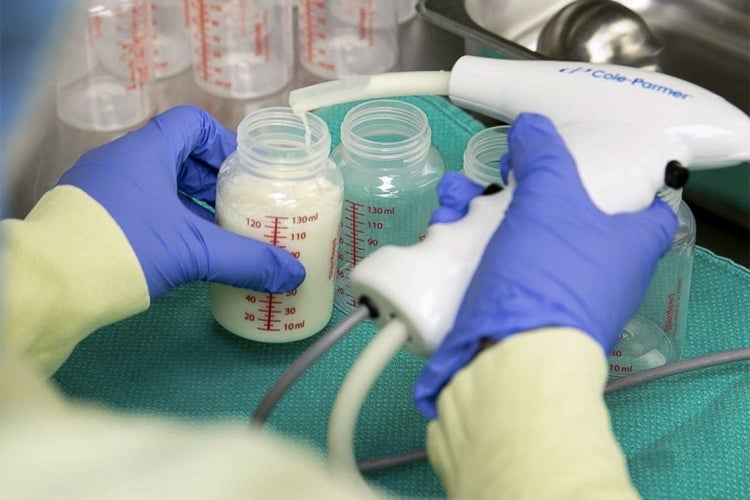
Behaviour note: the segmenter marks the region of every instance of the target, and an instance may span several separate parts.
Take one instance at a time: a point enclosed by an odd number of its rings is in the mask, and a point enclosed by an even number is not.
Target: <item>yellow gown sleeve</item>
[[[384,499],[387,493],[334,481],[321,457],[312,450],[272,434],[249,428],[245,423],[223,421],[205,422],[185,422],[158,416],[109,411],[105,408],[66,400],[53,387],[16,358],[6,355],[0,356],[0,481],[1,498],[140,499],[278,499],[303,498],[313,500]]]
[[[0,222],[0,243],[2,247],[2,287],[0,298],[2,338],[5,347],[27,361],[43,376],[51,376],[68,357],[77,343],[98,328],[145,310],[150,302],[146,281],[138,261],[124,234],[102,206],[77,187],[62,185],[46,193],[24,220],[7,219]]]
[[[323,499],[382,498],[379,492],[333,481],[323,461],[313,451],[237,422],[190,423],[149,415],[117,413],[100,406],[68,401],[44,378],[54,372],[65,360],[77,343],[93,330],[146,309],[149,304],[147,286],[139,264],[124,234],[101,206],[78,188],[59,185],[45,195],[25,219],[0,221],[3,254],[2,331],[6,349],[0,351],[0,482],[4,498],[300,498]]]
[[[451,498],[480,499],[515,498],[628,499],[639,497],[630,481],[625,460],[611,430],[608,412],[602,396],[607,374],[605,359],[600,346],[584,333],[570,328],[549,328],[513,336],[487,349],[457,375],[441,393],[438,400],[438,418],[429,424],[427,438],[428,455]]]
[[[6,351],[0,353],[0,437],[4,450],[3,483],[27,492],[31,483],[38,492],[138,491],[148,496],[188,492],[202,497],[253,491],[263,497],[283,498],[304,491],[316,498],[364,498],[375,492],[355,491],[331,481],[322,465],[309,454],[269,436],[263,436],[232,425],[194,426],[148,417],[127,416],[67,403],[36,376],[50,376],[67,358],[77,343],[94,330],[146,309],[149,304],[147,285],[139,264],[124,234],[100,205],[76,187],[59,186],[48,192],[25,219],[0,221],[0,241],[2,245],[2,337]],[[607,375],[600,347],[583,333],[569,329],[553,329],[516,335],[483,352],[448,385],[438,400],[439,419],[428,425],[429,456],[452,498],[637,498],[629,479],[624,459],[612,435],[601,393]],[[31,364],[37,375],[27,373],[19,358]],[[90,474],[102,466],[107,474]]]

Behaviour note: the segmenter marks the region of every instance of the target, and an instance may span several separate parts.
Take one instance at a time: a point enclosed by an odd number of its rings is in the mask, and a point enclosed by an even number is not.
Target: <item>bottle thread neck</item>
[[[382,99],[363,103],[351,109],[346,115],[341,127],[341,143],[350,156],[364,164],[380,167],[396,167],[422,164],[427,159],[431,146],[431,130],[426,116],[418,107],[402,101]]]
[[[503,154],[507,152],[508,146],[507,135],[510,127],[503,125],[485,129],[475,134],[468,142],[464,152],[463,162],[464,172],[466,176],[475,181],[485,185],[496,183],[502,184],[502,179],[500,174],[499,161]]]
[[[658,190],[657,197],[669,205],[676,214],[679,210],[682,200],[682,189],[675,189],[667,187]]]
[[[290,108],[273,107],[258,110],[247,115],[238,126],[237,141],[237,152],[243,165],[268,177],[283,178],[291,178],[308,176],[317,172],[325,166],[330,152],[331,139],[325,121],[309,112],[298,116]]]

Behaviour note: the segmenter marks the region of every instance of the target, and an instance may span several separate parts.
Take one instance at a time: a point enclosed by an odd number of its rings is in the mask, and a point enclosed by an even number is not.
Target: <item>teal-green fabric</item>
[[[732,167],[710,170],[701,170],[691,171],[690,180],[684,188],[684,197],[689,203],[693,203],[742,227],[750,228],[750,169],[746,162]]]
[[[209,284],[195,282],[169,293],[141,314],[97,331],[81,343],[53,379],[70,396],[101,402],[119,410],[149,412],[193,420],[222,419],[247,420],[267,390],[281,374],[317,337],[288,344],[264,344],[242,339],[224,330],[213,319],[209,309]],[[614,431],[625,452],[636,487],[645,498],[748,498],[750,489],[750,363],[740,362],[673,377],[607,396]],[[698,247],[694,262],[687,333],[683,359],[728,349],[750,346],[750,271]],[[410,402],[412,383],[425,361],[402,351],[388,365],[365,402],[357,427],[356,453],[360,460],[422,447],[427,423]],[[288,392],[271,415],[268,425],[274,430],[315,447],[325,454],[326,425],[336,393],[352,364],[376,331],[367,321],[333,347]],[[434,142],[450,169],[460,170],[466,142],[482,125],[440,97],[405,98],[420,107],[429,116]],[[369,479],[397,494],[418,497],[444,497],[439,480],[425,461],[370,474]],[[334,148],[339,142],[338,127],[350,105],[340,105],[319,111],[331,129]],[[343,314],[335,310],[328,328],[343,319]]]

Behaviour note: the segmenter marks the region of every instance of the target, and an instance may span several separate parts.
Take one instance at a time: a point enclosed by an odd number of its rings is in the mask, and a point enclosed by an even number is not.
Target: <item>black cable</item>
[[[251,418],[251,425],[263,425],[273,409],[286,392],[307,369],[313,364],[339,340],[366,318],[372,315],[370,308],[365,304],[357,307],[352,313],[330,330],[324,334],[293,362],[264,396]]]
[[[604,394],[607,394],[659,379],[687,372],[733,362],[741,361],[750,359],[750,348],[725,351],[664,365],[639,372],[608,382],[605,387]],[[408,451],[361,461],[357,463],[359,470],[364,473],[407,464],[427,457],[425,448],[421,448]]]

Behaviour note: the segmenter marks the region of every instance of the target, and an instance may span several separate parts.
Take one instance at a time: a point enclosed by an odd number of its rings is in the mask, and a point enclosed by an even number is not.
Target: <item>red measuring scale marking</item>
[[[344,218],[345,236],[341,242],[343,249],[343,253],[346,257],[349,264],[353,267],[357,264],[365,252],[363,244],[364,242],[361,236],[364,232],[361,228],[362,220],[362,215],[360,210],[365,207],[363,204],[357,203],[350,200],[345,200]]]
[[[191,33],[195,55],[195,71],[199,79],[209,85],[228,90],[232,88],[230,65],[241,64],[241,61],[232,60],[228,51],[246,52],[252,48],[252,53],[255,57],[270,61],[269,26],[268,12],[259,0],[253,0],[251,4],[229,0],[213,3],[203,0],[189,0],[188,6],[190,23],[193,27]]]
[[[144,0],[135,2],[131,5],[117,7],[113,10],[94,13],[87,21],[87,43],[92,47],[99,43],[105,36],[105,31],[110,31],[112,36],[117,38],[116,48],[120,51],[116,58],[122,62],[128,73],[128,81],[124,88],[126,92],[136,90],[151,81],[153,68],[150,63],[152,46],[151,3]]]
[[[360,40],[366,40],[369,46],[372,46],[374,42],[373,33],[373,21],[374,15],[373,0],[368,0],[359,6],[359,12],[358,32]]]
[[[144,85],[152,80],[152,66],[149,62],[152,56],[152,38],[153,28],[151,24],[151,2],[136,2],[130,12],[129,28],[123,30],[132,34],[131,40],[120,44],[130,72],[130,82],[127,86],[127,90],[133,90]]]
[[[151,15],[152,19],[151,23],[153,28],[153,33],[152,37],[154,46],[154,70],[159,71],[166,70],[170,63],[166,60],[162,60],[162,54],[156,42],[158,38],[157,31],[158,23],[156,15],[157,7],[155,3],[151,2]],[[187,31],[190,26],[189,4],[191,0],[182,0],[182,8],[183,26]]]
[[[222,53],[216,48],[222,41],[222,32],[224,12],[224,4],[210,4],[201,0],[191,0],[189,5],[190,9],[190,21],[193,27],[192,35],[194,39],[194,47],[198,57],[196,67],[196,73],[202,81],[219,87],[230,88],[230,83],[222,78],[222,68],[214,63],[222,57]]]
[[[264,10],[261,13],[253,14],[254,18],[252,24],[253,28],[253,32],[255,52],[255,56],[263,59],[266,61],[270,61],[270,50],[268,24],[268,11]]]
[[[327,70],[331,71],[335,70],[335,65],[327,61],[328,52],[322,43],[326,40],[326,25],[325,2],[318,0],[300,0],[298,7],[300,11],[299,21],[301,25],[300,28],[300,42],[302,46],[301,52],[308,63],[315,65]]]
[[[292,302],[297,294],[297,289],[282,293],[249,293],[245,296],[245,300],[253,309],[244,313],[244,319],[254,324],[258,331],[270,332],[294,331],[305,327],[305,321],[295,319],[299,308]],[[316,221],[319,216],[315,214],[303,216],[278,216],[266,215],[262,219],[248,218],[247,223],[251,229],[262,229],[262,238],[267,242],[277,247],[287,249],[298,260],[302,254],[301,250],[289,248],[288,243],[305,240],[308,234],[304,231],[295,231],[293,226]]]
[[[157,71],[165,70],[169,63],[165,60],[161,60],[161,52],[158,47],[157,42],[157,21],[155,13],[156,11],[156,4],[151,3],[152,31],[152,37],[154,57],[154,70]],[[187,8],[184,9],[184,18],[185,26],[188,26]],[[185,4],[186,8],[187,0],[184,0]]]
[[[339,283],[336,288],[336,292],[339,302],[343,299],[343,304],[352,307],[357,307],[356,298],[350,294],[348,281],[351,270],[370,253],[383,243],[376,237],[378,232],[384,230],[388,225],[388,219],[396,215],[395,207],[368,205],[345,199],[344,204],[341,235],[339,239],[339,252],[337,258],[339,265],[337,276],[343,283]]]
[[[300,13],[298,20],[300,24],[300,36],[301,52],[307,63],[327,71],[336,71],[336,64],[331,60],[335,57],[326,46],[330,41],[328,31],[334,29],[327,20],[326,5],[323,0],[300,0],[298,6]],[[374,34],[373,27],[374,11],[373,0],[362,2],[352,0],[343,4],[345,17],[356,21],[357,39],[364,41],[371,47],[374,43]]]

